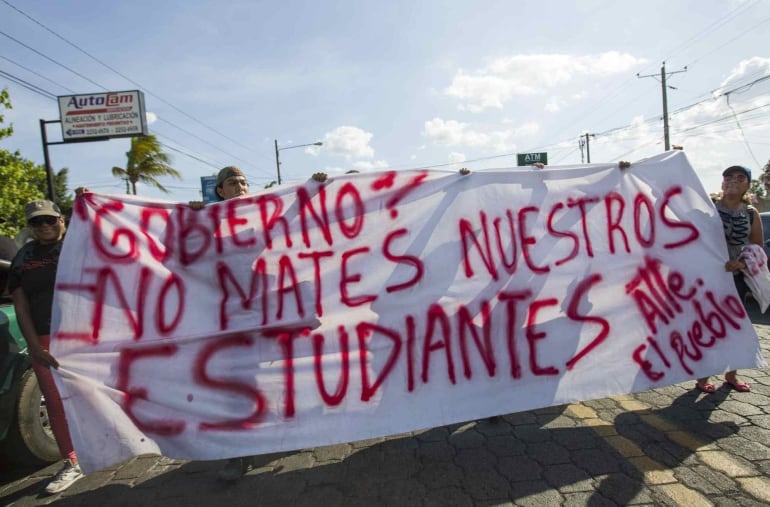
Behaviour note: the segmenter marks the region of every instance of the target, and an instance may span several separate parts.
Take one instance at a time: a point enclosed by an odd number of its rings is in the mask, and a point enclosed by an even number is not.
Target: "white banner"
[[[312,447],[393,434],[540,407],[647,390],[727,370],[765,366],[756,335],[724,265],[727,255],[720,219],[683,153],[671,152],[622,168],[612,165],[487,170],[466,175],[439,171],[407,171],[358,174],[279,188],[193,210],[184,205],[115,195],[86,194],[77,201],[58,268],[52,351],[61,364],[57,375],[74,444],[84,470],[93,471],[141,453],[157,453],[180,459],[212,459]]]

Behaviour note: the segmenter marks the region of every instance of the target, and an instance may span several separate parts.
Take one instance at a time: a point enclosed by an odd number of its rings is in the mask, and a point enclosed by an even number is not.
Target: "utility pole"
[[[663,116],[664,128],[664,141],[665,151],[669,151],[670,149],[669,127],[668,118],[667,93],[667,88],[676,89],[675,87],[667,86],[666,82],[667,74],[665,68],[665,60],[661,65],[660,78],[662,93]],[[668,75],[685,72],[687,71],[686,65],[682,70],[669,72]],[[651,77],[656,78],[656,74],[645,75],[643,76],[637,73],[637,78]]]
[[[280,168],[279,152],[283,150],[291,149],[309,146],[322,146],[324,142],[318,142],[305,144],[295,145],[279,148],[276,138],[275,143],[275,152],[277,175],[277,182],[279,186],[282,182]]]
[[[587,158],[587,163],[591,163],[590,156],[590,148],[589,141],[590,137],[595,137],[595,135],[586,132],[579,137],[579,147],[581,151],[581,164],[584,160],[583,155],[583,149],[585,146]]]
[[[281,183],[280,165],[279,156],[279,150],[278,146],[277,139],[275,139],[275,156],[276,160],[277,176],[277,184],[280,185]]]

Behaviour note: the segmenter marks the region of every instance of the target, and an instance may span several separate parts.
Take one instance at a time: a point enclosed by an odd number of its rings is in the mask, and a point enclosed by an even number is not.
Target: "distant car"
[[[60,459],[60,454],[55,439],[51,430],[44,399],[42,395],[27,352],[27,346],[18,326],[14,309],[10,298],[5,292],[5,280],[11,263],[9,258],[0,258],[0,461],[30,464],[50,463]],[[8,257],[7,249],[3,249],[3,257]]]
[[[764,250],[770,260],[770,212],[761,212],[760,217],[762,222],[763,232],[764,237],[763,238]]]

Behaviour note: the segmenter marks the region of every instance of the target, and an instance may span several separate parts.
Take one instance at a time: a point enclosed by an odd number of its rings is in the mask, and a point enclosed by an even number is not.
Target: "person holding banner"
[[[725,270],[733,273],[735,286],[742,302],[750,291],[741,270],[746,268],[746,264],[741,258],[742,251],[745,246],[751,244],[763,246],[763,233],[762,224],[758,211],[750,205],[746,194],[749,189],[751,181],[751,171],[747,168],[738,165],[729,167],[723,171],[722,194],[715,202],[716,207],[722,221],[725,238],[728,248],[729,258],[725,265]],[[725,385],[740,392],[748,392],[752,389],[749,384],[738,379],[737,372],[733,370],[725,373]],[[708,377],[698,379],[695,387],[702,392],[713,393],[716,389],[714,384],[710,382]]]
[[[243,171],[239,168],[235,166],[228,166],[221,169],[217,175],[215,192],[219,201],[223,201],[244,196],[248,194],[249,188],[249,184]],[[218,473],[218,478],[223,481],[228,482],[234,482],[254,468],[253,460],[254,456],[244,456],[228,459],[225,465]],[[327,177],[326,173],[320,172],[312,174],[313,181],[322,182],[326,181]],[[202,209],[206,203],[199,201],[189,201],[189,207],[196,210]]]
[[[58,362],[49,352],[51,319],[56,273],[65,231],[64,219],[58,206],[49,200],[36,200],[27,204],[25,210],[26,219],[34,239],[23,246],[14,257],[8,279],[8,290],[12,297],[18,323],[27,345],[33,368],[45,400],[50,424],[61,454],[65,459],[62,467],[45,489],[48,494],[55,494],[65,490],[83,476],[72,444],[62,401],[50,368],[58,368]]]
[[[221,169],[217,175],[215,191],[217,196],[218,201],[222,201],[242,196],[247,195],[249,190],[249,184],[242,170],[235,166],[228,166]],[[312,179],[318,182],[322,182],[326,181],[327,177],[326,173],[320,172],[312,174]],[[190,201],[188,204],[190,208],[198,210],[204,207],[205,203],[201,201]]]

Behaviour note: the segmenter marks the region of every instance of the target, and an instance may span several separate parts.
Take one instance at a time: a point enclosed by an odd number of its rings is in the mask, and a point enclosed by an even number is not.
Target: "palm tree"
[[[127,159],[127,168],[115,167],[111,168],[113,175],[126,181],[127,192],[136,195],[136,183],[140,181],[153,186],[166,193],[170,192],[155,178],[163,176],[171,176],[181,180],[181,173],[169,165],[171,161],[170,156],[163,151],[160,143],[155,135],[131,137],[131,149],[126,153]],[[131,182],[131,192],[129,192],[128,183]]]

